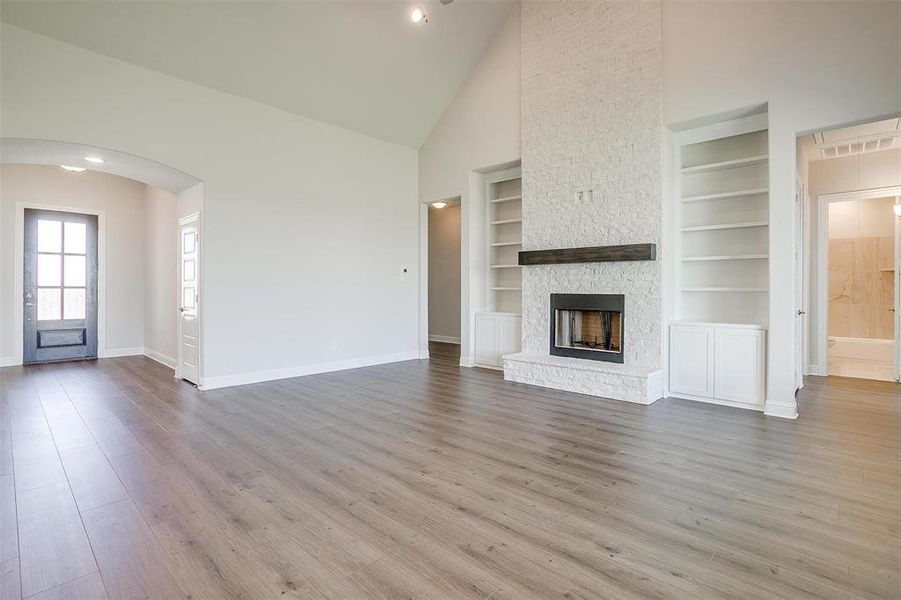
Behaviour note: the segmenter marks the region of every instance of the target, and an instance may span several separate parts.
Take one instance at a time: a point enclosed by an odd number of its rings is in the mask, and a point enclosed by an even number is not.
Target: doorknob
[[[799,316],[807,314],[806,311],[801,310],[797,310],[797,315],[799,315]]]
[[[184,312],[185,310],[185,308],[184,307],[180,307],[178,308],[179,312]]]

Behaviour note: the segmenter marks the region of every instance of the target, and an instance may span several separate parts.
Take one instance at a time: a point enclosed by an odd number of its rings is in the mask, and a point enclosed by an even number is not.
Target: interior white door
[[[176,376],[199,385],[199,288],[200,266],[200,241],[199,214],[180,221],[179,252],[179,296],[178,319],[179,327],[178,368]]]

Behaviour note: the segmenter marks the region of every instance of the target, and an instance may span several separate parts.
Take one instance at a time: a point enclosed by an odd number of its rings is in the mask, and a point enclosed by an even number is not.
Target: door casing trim
[[[828,360],[827,356],[828,342],[828,250],[828,205],[835,202],[858,200],[868,200],[889,197],[901,197],[901,186],[888,186],[847,192],[823,194],[818,195],[816,203],[817,213],[817,249],[815,270],[817,277],[815,293],[817,298],[817,318],[816,323],[817,339],[816,355],[819,369],[816,373],[811,369],[813,375],[828,375]],[[901,229],[896,225],[895,231],[896,243],[901,233]],[[901,298],[895,297],[896,316]],[[896,365],[899,357],[895,354]],[[894,345],[898,346],[897,340]]]
[[[14,344],[15,348],[14,365],[22,365],[24,356],[24,313],[22,301],[24,294],[24,219],[25,209],[45,210],[98,216],[98,295],[97,320],[98,358],[106,358],[106,275],[105,271],[106,261],[106,210],[98,209],[55,205],[27,202],[17,202],[15,207],[14,274]]]

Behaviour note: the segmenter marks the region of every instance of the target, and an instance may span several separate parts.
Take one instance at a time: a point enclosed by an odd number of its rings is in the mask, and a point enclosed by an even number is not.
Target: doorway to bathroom
[[[827,309],[820,315],[825,335],[821,338],[825,343],[825,367],[828,375],[890,381],[899,380],[898,347],[898,308],[899,220],[896,206],[901,204],[901,189],[872,190],[820,196],[820,221],[821,259],[819,265],[820,297]]]

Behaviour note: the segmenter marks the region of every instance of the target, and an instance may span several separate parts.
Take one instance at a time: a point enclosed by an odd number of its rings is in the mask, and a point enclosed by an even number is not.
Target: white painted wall
[[[121,150],[178,168],[204,181],[204,380],[211,385],[225,385],[418,356],[418,258],[417,152],[412,150],[153,72],[4,24],[2,28],[2,89],[0,97],[0,124],[4,136],[78,142]]]
[[[460,307],[461,261],[461,207],[457,205],[449,205],[441,209],[429,208],[428,239],[428,299],[429,337],[436,337],[437,341],[459,341],[461,320]]]
[[[420,198],[424,201],[433,201],[460,196],[467,192],[469,172],[518,160],[520,156],[520,10],[518,6],[512,9],[510,15],[480,59],[421,147],[419,156]]]
[[[520,160],[520,7],[514,6],[509,16],[431,132],[419,151],[420,201],[424,202],[454,198],[461,199],[461,276],[462,296],[461,363],[472,364],[473,312],[486,309],[487,298],[485,269],[486,259],[484,181],[477,171],[500,165],[506,165]]]
[[[178,298],[177,285],[177,241],[178,199],[175,195],[151,186],[145,186],[143,233],[143,266],[145,289],[143,322],[145,353],[157,360],[174,367],[177,345],[176,330],[177,326],[176,311]]]
[[[16,297],[14,275],[16,203],[26,203],[89,211],[103,210],[107,252],[99,258],[106,264],[105,323],[99,322],[98,327],[105,328],[105,351],[113,353],[138,350],[144,346],[144,302],[143,255],[144,184],[116,176],[95,172],[69,173],[58,167],[0,164],[0,288],[0,355],[6,364],[22,350],[18,346],[15,305],[20,299]]]
[[[795,339],[793,287],[794,273],[793,249],[796,134],[895,113],[901,110],[901,81],[899,63],[901,36],[901,3],[893,2],[665,2],[663,10],[664,118],[667,125],[768,101],[770,129],[770,312],[768,338],[768,414],[795,415],[793,358],[802,341]]]

